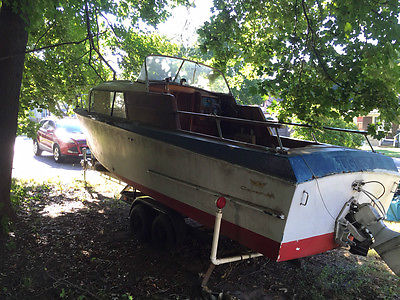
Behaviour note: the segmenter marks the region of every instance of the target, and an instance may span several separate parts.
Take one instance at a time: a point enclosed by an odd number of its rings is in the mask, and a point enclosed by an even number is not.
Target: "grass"
[[[392,157],[396,158],[400,158],[400,148],[384,147],[373,146],[374,150],[379,153]],[[370,147],[366,145],[361,148],[362,150],[371,151]]]
[[[14,180],[12,190],[16,205],[25,211],[24,219],[38,220],[38,224],[27,221],[30,226],[24,231],[13,231],[12,241],[6,245],[10,253],[15,253],[15,259],[21,257],[32,262],[29,270],[39,269],[41,255],[45,256],[49,253],[64,253],[64,241],[69,235],[62,234],[71,230],[74,234],[73,240],[77,243],[72,249],[90,249],[97,255],[83,259],[79,256],[67,255],[61,256],[61,263],[56,265],[67,266],[65,270],[74,270],[83,264],[85,269],[98,271],[97,267],[107,265],[105,274],[113,274],[109,269],[108,263],[119,266],[112,271],[127,274],[138,274],[145,272],[152,272],[150,276],[142,278],[158,278],[158,283],[168,282],[158,269],[149,271],[144,263],[145,271],[132,268],[125,261],[120,259],[132,251],[144,251],[142,246],[132,247],[132,242],[118,237],[113,239],[114,231],[97,235],[97,229],[110,228],[110,224],[117,224],[119,229],[114,232],[119,233],[124,226],[124,219],[119,224],[115,214],[110,214],[116,201],[107,201],[99,208],[100,202],[89,203],[86,207],[89,212],[80,211],[75,217],[76,211],[64,212],[52,219],[36,210],[37,219],[31,218],[37,208],[44,212],[44,204],[49,205],[63,197],[66,202],[86,201],[86,197],[93,200],[98,199],[99,193],[107,193],[110,198],[118,198],[116,192],[122,189],[122,185],[89,175],[88,190],[82,180],[76,180],[72,183],[64,184],[57,182],[38,183],[33,181]],[[303,266],[295,268],[283,263],[275,265],[271,263],[259,264],[248,262],[240,274],[252,274],[261,270],[254,278],[256,284],[263,286],[265,291],[273,293],[280,293],[278,287],[282,286],[290,292],[285,296],[303,299],[395,299],[400,293],[400,282],[398,277],[392,274],[376,253],[370,252],[367,258],[352,256],[342,250],[335,250],[330,252],[303,259]],[[20,290],[10,283],[6,285],[7,277],[0,274],[0,299],[3,295],[29,295],[30,291],[41,293],[42,286],[35,274],[24,270],[20,277],[14,276]],[[69,280],[60,281],[64,286],[55,286],[51,279],[43,288],[54,292],[53,296],[63,299],[84,299],[80,295],[81,291],[80,286],[100,296],[103,290],[96,290],[96,285],[91,276],[86,276],[85,286],[77,285],[70,274]],[[128,280],[126,285],[115,291],[113,286],[102,298],[109,298],[117,292],[120,299],[132,299],[131,293],[138,293],[135,289],[127,290],[132,283]],[[194,247],[198,247],[197,242],[189,242],[182,251],[182,258],[190,262]],[[15,241],[16,237],[22,237],[36,247],[26,244],[29,249],[40,249],[30,252],[25,249],[18,252],[21,246]],[[100,251],[110,239],[116,257],[104,255],[108,250]],[[52,272],[44,271],[44,274],[51,274],[58,278],[64,278],[66,273],[53,267]],[[254,282],[244,280],[241,286],[234,289],[254,289]],[[400,222],[385,222],[389,228],[400,232]],[[95,243],[86,243],[87,237],[84,233],[94,228],[89,234],[90,238],[96,237]],[[186,264],[183,271],[179,267],[175,271],[183,278],[187,275]],[[164,254],[145,255],[155,262],[158,256],[164,261]],[[92,223],[80,223],[74,226],[73,221],[93,219]],[[201,252],[206,263],[209,249],[205,247]],[[188,289],[187,281],[183,281],[178,283],[180,289]],[[193,273],[198,274],[201,269],[193,266]],[[165,270],[170,268],[167,262],[160,270]],[[227,276],[222,282],[226,282],[235,278]],[[168,285],[167,289],[175,290],[174,285]],[[40,201],[44,197],[49,197],[48,201]],[[25,257],[26,253],[33,256]],[[32,239],[25,238],[33,235]],[[93,224],[102,224],[97,227]]]
[[[400,149],[395,148],[385,149],[379,148],[381,149],[376,149],[377,152],[391,157],[400,158]]]
[[[300,298],[309,299],[397,299],[400,292],[399,278],[390,272],[385,264],[384,265],[378,257],[373,257],[369,256],[370,257],[357,259],[357,256],[352,257],[352,260],[346,265],[340,258],[335,256],[335,260],[320,268],[313,264],[307,265],[301,271],[302,280],[297,283],[303,286],[303,290],[299,290],[300,294]]]

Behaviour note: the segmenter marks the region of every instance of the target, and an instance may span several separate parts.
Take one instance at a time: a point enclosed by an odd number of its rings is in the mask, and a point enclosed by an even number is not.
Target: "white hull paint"
[[[281,251],[287,243],[288,250],[279,254],[275,259],[284,260],[319,253],[335,247],[333,236],[335,220],[345,202],[354,197],[361,203],[371,201],[364,195],[353,191],[351,184],[356,180],[371,181],[381,181],[385,186],[385,193],[381,200],[387,209],[393,195],[393,186],[400,178],[398,173],[387,171],[344,173],[328,176],[299,184],[293,183],[230,163],[203,155],[82,116],[78,116],[91,133],[87,137],[92,153],[107,169],[117,175],[189,206],[210,215],[215,215],[215,199],[224,194],[229,201],[224,209],[223,220],[268,239],[280,245]],[[302,249],[311,245],[307,240],[321,236],[327,244],[315,249]],[[365,189],[379,195],[382,189],[381,185],[370,183]],[[283,220],[269,213],[274,212],[284,215]],[[305,199],[304,192],[308,193],[308,199]]]
[[[283,242],[288,242],[334,232],[335,221],[345,203],[353,196],[359,203],[370,203],[371,201],[365,194],[357,192],[352,189],[352,182],[360,180],[365,182],[374,181],[378,181],[384,184],[385,188],[385,193],[379,201],[384,205],[386,211],[389,206],[394,194],[395,189],[400,178],[398,173],[390,172],[386,170],[381,172],[378,171],[374,172],[361,172],[336,174],[312,180],[298,185],[294,194],[292,204],[290,209],[283,239]],[[375,195],[380,195],[383,190],[382,186],[372,182],[364,187]],[[308,193],[308,199],[306,205],[302,200],[304,192]]]

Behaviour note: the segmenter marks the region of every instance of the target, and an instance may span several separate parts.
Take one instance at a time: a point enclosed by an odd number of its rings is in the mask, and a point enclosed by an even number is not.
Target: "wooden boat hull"
[[[220,142],[180,132],[172,132],[125,122],[111,124],[91,118],[84,114],[77,114],[88,133],[87,140],[93,154],[106,168],[124,181],[150,196],[184,215],[194,219],[205,225],[212,227],[215,219],[215,200],[223,194],[228,201],[223,211],[222,233],[250,248],[278,261],[288,260],[320,253],[336,247],[334,239],[334,229],[335,219],[346,201],[357,196],[360,203],[371,201],[351,188],[354,180],[379,181],[385,186],[385,194],[380,198],[386,209],[393,196],[393,186],[399,183],[399,175],[395,170],[393,162],[384,160],[385,169],[376,170],[351,171],[351,163],[347,172],[329,174],[330,170],[326,171],[324,176],[316,176],[315,172],[321,171],[318,167],[308,166],[309,170],[305,173],[303,164],[307,165],[307,159],[297,159],[306,153],[310,155],[321,152],[321,148],[297,149],[291,155],[269,154],[266,159],[258,159],[266,154],[262,151],[245,149],[238,146],[224,145]],[[371,184],[370,191],[379,194],[381,186]],[[213,147],[201,147],[213,144]],[[371,160],[372,168],[375,163]],[[174,142],[179,138],[180,142]]]

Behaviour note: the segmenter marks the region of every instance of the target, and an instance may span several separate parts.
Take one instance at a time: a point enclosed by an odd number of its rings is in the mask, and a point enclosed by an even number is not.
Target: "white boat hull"
[[[355,180],[372,181],[380,181],[385,187],[385,194],[380,198],[386,209],[393,196],[393,186],[399,182],[399,174],[388,170],[376,170],[372,172],[357,172],[336,174],[300,183],[291,182],[278,177],[269,175],[235,164],[208,156],[124,129],[82,116],[78,117],[90,133],[86,136],[93,155],[110,171],[126,182],[159,201],[183,214],[209,226],[213,226],[215,211],[215,200],[222,195],[229,201],[223,211],[222,233],[238,241],[244,245],[277,261],[282,261],[324,252],[337,246],[334,240],[334,231],[335,219],[343,205],[352,197],[357,197],[360,203],[371,201],[365,195],[355,192],[352,188],[352,184]],[[372,193],[381,194],[382,187],[377,184],[371,184],[367,187]]]

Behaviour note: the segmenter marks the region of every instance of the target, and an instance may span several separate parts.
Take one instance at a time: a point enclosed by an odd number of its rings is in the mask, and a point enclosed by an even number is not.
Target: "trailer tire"
[[[144,242],[148,241],[150,238],[150,232],[152,221],[152,214],[149,208],[145,205],[141,204],[136,204],[138,205],[133,206],[130,213],[130,231],[139,241]]]
[[[174,248],[176,244],[176,238],[174,228],[169,216],[163,213],[161,213],[153,220],[151,234],[152,239],[152,243],[156,248],[164,250],[170,250]]]

